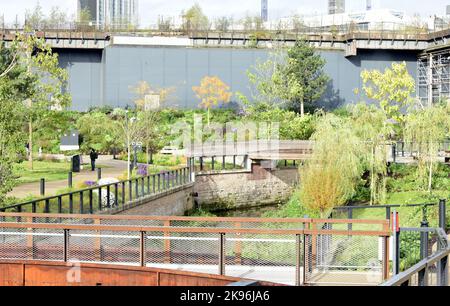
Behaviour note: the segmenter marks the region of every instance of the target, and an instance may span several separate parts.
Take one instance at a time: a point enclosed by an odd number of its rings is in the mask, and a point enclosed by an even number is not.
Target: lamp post
[[[134,117],[130,118],[128,116],[129,110],[128,112],[128,107],[126,107],[125,114],[125,128],[127,143],[127,156],[128,154],[127,163],[127,179],[129,180],[131,177],[131,137],[130,126],[133,122],[137,120],[138,119]]]

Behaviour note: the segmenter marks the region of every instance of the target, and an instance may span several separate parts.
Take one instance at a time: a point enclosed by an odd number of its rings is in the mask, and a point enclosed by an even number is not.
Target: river
[[[267,206],[263,206],[247,208],[242,209],[228,210],[213,212],[211,213],[218,217],[263,217],[265,213],[266,213],[278,210],[282,205],[271,205]]]

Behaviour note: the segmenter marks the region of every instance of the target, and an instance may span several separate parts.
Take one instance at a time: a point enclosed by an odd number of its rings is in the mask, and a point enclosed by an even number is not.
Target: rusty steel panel
[[[23,264],[5,263],[0,263],[0,286],[23,286],[24,282],[23,275],[24,277],[23,268]]]
[[[142,267],[93,264],[82,264],[79,266],[58,262],[19,261],[21,262],[6,261],[0,263],[0,285],[3,286],[223,286],[243,280],[238,278],[189,272]],[[265,285],[275,285],[268,282],[264,282]]]
[[[228,285],[231,281],[224,279],[203,277],[187,275],[179,275],[164,273],[160,273],[160,286],[224,286]]]
[[[147,271],[136,271],[117,268],[85,267],[81,266],[79,270],[79,283],[77,279],[77,268],[65,266],[25,265],[25,285],[28,286],[157,286],[157,272]]]

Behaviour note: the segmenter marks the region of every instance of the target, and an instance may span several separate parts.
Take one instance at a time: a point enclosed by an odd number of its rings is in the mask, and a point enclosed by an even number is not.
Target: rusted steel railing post
[[[389,253],[389,249],[390,237],[388,236],[384,236],[383,239],[383,253],[382,272],[382,280],[384,281],[388,280],[390,276],[389,269],[390,269],[389,264],[390,258]]]
[[[302,235],[298,234],[296,236],[296,286],[300,286],[301,284],[301,236]]]
[[[102,246],[101,245],[102,243],[100,235],[101,233],[100,231],[96,231],[97,237],[95,237],[94,242],[94,248],[96,259],[97,261],[102,262],[103,258]],[[95,219],[94,220],[94,224],[97,225],[101,225],[101,220],[97,218]]]
[[[30,259],[28,260],[33,260],[34,258],[34,239],[33,232],[34,234],[34,229],[30,228],[29,230],[28,228],[27,243],[27,248],[28,252],[27,257]],[[27,223],[33,223],[33,219],[32,217],[28,217],[26,220]]]
[[[63,254],[63,258],[64,262],[68,262],[69,252],[69,241],[70,233],[69,229],[64,229],[64,239]]]
[[[235,240],[235,264],[238,265],[242,265],[242,241]],[[241,228],[241,224],[240,222],[236,222],[235,224],[235,228]],[[241,238],[241,233],[237,233],[236,236],[237,239]]]
[[[225,275],[225,233],[220,233],[219,246],[219,275]]]
[[[146,256],[145,239],[146,233],[145,231],[141,231],[140,234],[140,265],[141,267],[145,267],[146,265]]]
[[[164,263],[166,264],[170,264],[171,262],[171,249],[170,232],[165,231],[164,234],[165,239],[164,240]],[[170,220],[166,220],[165,222],[164,220],[164,227],[166,227],[170,228],[171,224],[171,222]]]

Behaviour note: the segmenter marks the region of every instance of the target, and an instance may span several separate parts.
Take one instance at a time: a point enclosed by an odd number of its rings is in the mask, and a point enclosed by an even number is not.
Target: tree
[[[352,124],[347,119],[339,118],[331,114],[324,116],[317,126],[317,129],[312,138],[315,142],[311,159],[304,166],[300,168],[300,180],[301,182],[299,195],[301,204],[310,210],[319,214],[323,218],[328,217],[329,212],[336,206],[345,204],[355,193],[356,187],[363,171],[361,159],[362,151],[359,138],[355,135]]]
[[[44,28],[45,26],[45,16],[39,1],[37,1],[36,5],[32,12],[28,10],[26,11],[25,16],[26,21],[25,22],[26,26],[34,30],[40,30]]]
[[[421,183],[427,186],[425,189],[432,193],[433,174],[434,170],[437,165],[437,161],[440,142],[445,140],[449,133],[450,129],[449,118],[450,114],[449,107],[437,105],[409,113],[406,117],[406,125],[405,132],[406,140],[416,144],[415,150],[417,151],[418,167],[418,178]]]
[[[124,135],[120,127],[115,120],[112,119],[109,115],[99,112],[92,112],[85,114],[78,119],[76,125],[83,139],[83,141],[80,148],[82,152],[87,153],[92,148],[101,153],[109,153],[114,150],[124,148]]]
[[[292,109],[299,112],[303,117],[305,113],[304,108],[306,103],[311,104],[315,102],[321,97],[325,90],[329,79],[323,70],[326,61],[320,55],[316,53],[314,48],[304,41],[297,41],[294,47],[288,49],[287,54],[275,53],[264,63],[259,63],[253,70],[248,72],[248,76],[251,83],[256,87],[260,94],[268,100],[275,101],[286,101]]]
[[[279,92],[286,94],[281,97],[290,102],[294,110],[300,109],[301,116],[304,116],[304,107],[305,103],[314,103],[322,96],[325,91],[329,78],[323,71],[325,60],[316,52],[314,48],[304,41],[297,41],[294,47],[290,48],[287,53],[287,60],[285,64],[279,67],[279,82],[278,86],[285,89]]]
[[[23,103],[17,103],[17,101],[22,101],[29,93],[31,85],[34,81],[34,77],[27,74],[26,67],[17,64],[17,54],[14,45],[9,48],[5,48],[4,45],[0,45],[0,144],[0,205],[4,204],[7,193],[12,190],[15,180],[13,173],[13,164],[21,160],[25,155],[25,151],[26,135],[23,130],[25,107]]]
[[[210,29],[210,23],[208,17],[204,14],[202,9],[200,5],[196,3],[185,13],[183,15],[184,20],[183,23],[183,29],[186,31],[205,31]]]
[[[196,86],[192,87],[192,89],[196,95],[202,102],[198,106],[207,110],[207,117],[208,127],[210,124],[210,109],[215,106],[219,105],[221,103],[229,103],[232,95],[230,91],[230,87],[226,84],[219,78],[216,76],[205,76],[201,81],[200,86]]]
[[[392,63],[391,68],[386,68],[384,72],[377,70],[365,70],[360,74],[363,82],[362,90],[367,97],[378,102],[381,109],[385,112],[388,119],[393,119],[402,123],[403,117],[401,110],[413,102],[412,95],[415,90],[415,81],[408,72],[407,67],[405,62],[401,63]],[[357,89],[355,93],[359,93]]]
[[[146,81],[142,81],[130,89],[136,95],[134,102],[138,111],[137,114],[137,125],[135,135],[137,137],[144,143],[146,149],[147,163],[152,163],[152,155],[162,148],[162,140],[165,132],[161,123],[161,105],[166,103],[174,91],[174,88],[166,88],[154,89]],[[146,108],[146,97],[150,95],[158,96],[159,100],[158,105],[148,106]]]
[[[380,109],[373,105],[368,105],[364,103],[360,103],[350,108],[350,111],[353,128],[355,133],[360,139],[361,147],[364,151],[363,157],[364,167],[369,172],[370,182],[370,205],[377,204],[384,202],[386,190],[387,163],[386,148],[387,140],[393,132],[393,127],[388,121],[386,114]]]
[[[51,9],[49,17],[47,18],[46,19],[45,24],[46,22],[46,27],[50,29],[58,29],[62,28],[63,25],[68,22],[68,17],[66,12],[61,10],[59,7],[55,6],[51,8]]]
[[[283,62],[285,55],[278,51],[270,53],[268,59],[264,61],[257,59],[256,64],[247,71],[247,76],[251,85],[250,89],[252,93],[252,97],[255,101],[263,103],[273,104],[282,102],[280,98],[279,88],[276,86],[278,75],[278,63]]]
[[[59,67],[58,55],[52,52],[51,47],[33,34],[28,34],[30,30],[26,29],[23,34],[17,34],[16,39],[12,42],[11,49],[14,54],[7,69],[0,73],[0,78],[16,67],[22,67],[24,76],[28,81],[26,85],[23,89],[23,94],[16,97],[22,99],[26,107],[25,115],[28,122],[29,146],[30,152],[29,156],[30,168],[33,169],[33,125],[36,120],[39,120],[42,113],[51,109],[60,110],[65,108],[70,105],[71,99],[70,95],[65,90],[67,83],[68,76],[66,70]]]
[[[89,8],[85,7],[87,8],[83,8],[79,13],[77,20],[77,29],[82,30],[87,30],[91,28],[92,17],[92,13],[90,12]]]
[[[220,17],[215,20],[215,29],[218,31],[227,32],[232,24],[232,19],[227,17]]]
[[[245,31],[259,31],[264,30],[264,23],[260,16],[254,16],[246,15],[241,21],[241,23]]]
[[[170,18],[164,18],[163,16],[159,16],[158,21],[158,30],[160,31],[167,32],[172,30],[172,19]]]

